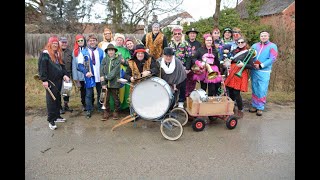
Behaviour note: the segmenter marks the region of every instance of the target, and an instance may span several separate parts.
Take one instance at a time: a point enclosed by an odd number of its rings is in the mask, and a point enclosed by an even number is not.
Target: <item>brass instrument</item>
[[[50,89],[51,88],[45,88],[49,93],[53,99],[54,100],[56,100],[56,97],[55,97]],[[41,79],[40,81],[40,76],[37,74],[35,74],[34,77],[34,79],[41,82],[42,83]]]
[[[213,70],[212,70],[211,66],[207,63],[206,62],[205,66],[208,72],[208,79],[211,79],[209,80],[216,78],[218,76],[218,72],[217,72]]]
[[[249,61],[250,59],[255,57],[257,53],[256,50],[255,50],[251,48],[247,51],[249,51],[245,57],[242,61],[244,64],[241,68],[237,73],[235,73],[236,76],[241,77],[242,75],[242,73],[246,65]],[[241,63],[241,61],[238,61],[237,64]]]
[[[218,76],[218,72],[217,72],[213,70],[212,69],[210,65],[205,61],[204,60],[200,63],[205,67],[200,67],[196,64],[194,64],[191,68],[191,69],[195,74],[199,74],[199,75],[205,72],[206,69],[208,74],[208,79],[213,79],[217,77]]]
[[[88,68],[88,71],[92,74],[90,63],[90,57],[87,55],[85,55],[84,58],[85,60],[87,57],[88,61],[85,61],[84,64],[86,68],[87,70]]]
[[[143,44],[141,40],[139,39],[137,39],[134,35],[134,38],[138,45],[139,44]]]
[[[106,109],[106,101],[107,93],[107,89],[102,89],[101,92],[100,96],[99,103],[102,104],[101,110],[102,109]]]

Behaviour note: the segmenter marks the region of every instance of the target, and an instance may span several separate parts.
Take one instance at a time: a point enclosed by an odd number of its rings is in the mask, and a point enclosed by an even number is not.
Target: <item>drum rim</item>
[[[169,102],[169,107],[168,105],[164,114],[154,118],[146,117],[140,114],[139,115],[136,109],[133,105],[132,101],[132,97],[134,90],[134,89],[133,90],[131,94],[130,95],[130,106],[137,114],[138,115],[142,118],[146,120],[160,119],[160,118],[165,116],[167,113],[174,100],[174,96],[172,92],[171,93],[171,94],[168,92],[166,88],[164,88],[166,93],[167,93],[168,97],[170,97]],[[165,85],[169,85],[165,80],[159,77],[151,77],[147,79],[134,85],[133,89],[134,88],[137,86],[143,82],[150,80],[153,80],[151,81],[153,82],[157,82],[159,81],[155,81],[152,79],[158,79],[163,80],[161,81],[165,83]],[[163,87],[161,83],[162,88]]]

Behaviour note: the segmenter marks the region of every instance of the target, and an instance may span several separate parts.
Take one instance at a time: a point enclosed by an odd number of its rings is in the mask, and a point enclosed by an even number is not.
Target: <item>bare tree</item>
[[[92,4],[94,4],[97,0],[30,0],[25,2],[25,9],[28,9],[29,12],[25,15],[28,16],[24,19],[29,19],[29,22],[35,23],[39,28],[39,33],[48,33],[52,32],[59,33],[73,32],[76,31],[80,33],[84,29],[80,22],[86,17],[90,18]],[[36,14],[36,16],[31,16],[32,14]]]
[[[216,5],[215,12],[213,16],[213,27],[219,27],[219,22],[220,12],[221,0],[216,0]]]
[[[183,2],[185,0],[126,0],[124,1],[125,5],[128,19],[128,23],[135,26],[139,24],[142,20],[143,21],[144,27],[144,33],[148,33],[148,28],[149,18],[152,14],[157,15],[161,15],[167,13],[179,12],[180,11],[179,7]]]

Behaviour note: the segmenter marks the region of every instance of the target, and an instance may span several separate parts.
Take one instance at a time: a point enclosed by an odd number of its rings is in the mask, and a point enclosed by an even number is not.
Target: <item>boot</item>
[[[118,112],[114,111],[113,114],[113,119],[116,120],[118,119]]]
[[[64,106],[63,110],[64,108],[64,111],[68,111],[72,113],[73,111],[73,109],[69,108],[68,103],[65,102]]]
[[[102,117],[102,119],[100,120],[104,121],[108,119],[110,115],[108,111],[106,110],[104,110]]]

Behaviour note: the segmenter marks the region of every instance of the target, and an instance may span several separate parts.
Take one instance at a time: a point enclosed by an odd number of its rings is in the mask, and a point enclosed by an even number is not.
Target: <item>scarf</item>
[[[175,68],[175,56],[173,56],[173,58],[169,66],[169,68],[165,63],[164,57],[163,59],[162,57],[161,63],[161,67],[164,71],[166,74],[170,74],[173,73],[173,72]]]

